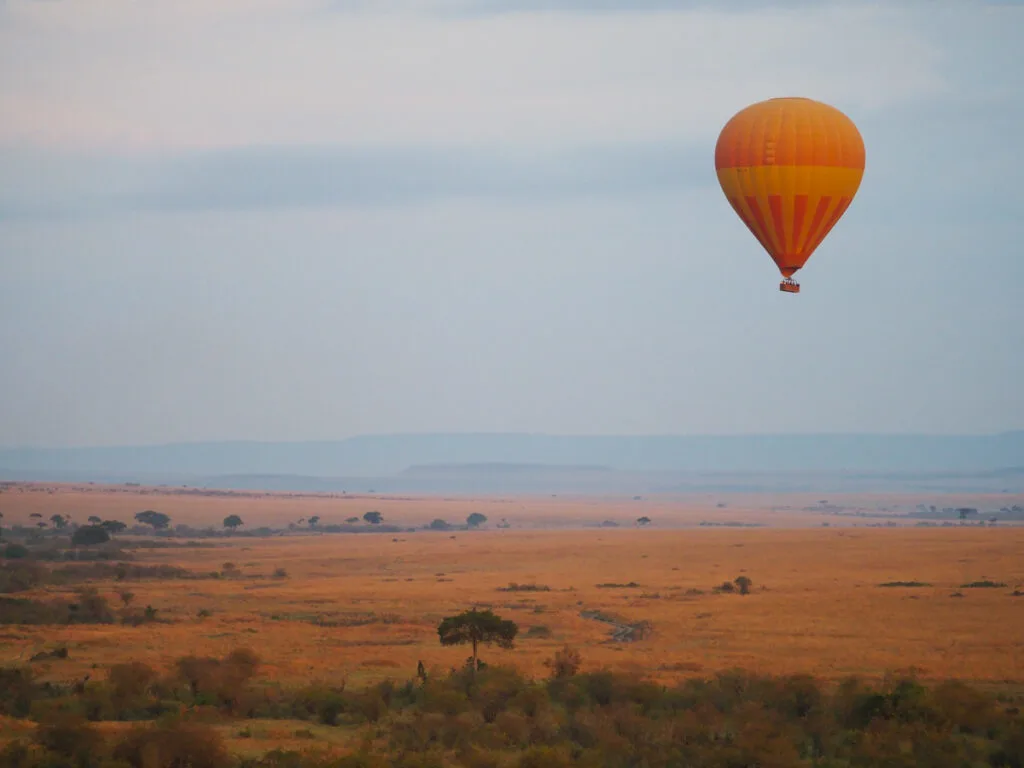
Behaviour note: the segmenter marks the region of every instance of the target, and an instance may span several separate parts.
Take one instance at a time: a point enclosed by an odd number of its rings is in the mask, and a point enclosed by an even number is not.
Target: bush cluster
[[[1014,768],[1024,765],[1024,724],[1017,701],[998,698],[955,681],[927,687],[912,679],[896,678],[875,684],[852,678],[830,688],[808,676],[760,677],[736,671],[668,686],[605,670],[581,672],[580,654],[566,646],[549,662],[550,678],[530,681],[511,669],[497,667],[426,674],[405,682],[387,681],[359,690],[318,683],[292,690],[256,683],[260,660],[249,650],[237,649],[222,658],[184,656],[164,675],[141,663],[114,665],[104,678],[67,689],[37,680],[27,667],[0,669],[0,714],[34,720],[41,725],[32,736],[11,743],[0,752],[0,765],[24,768],[108,768],[192,766],[199,768],[326,768],[456,766],[555,766],[731,768],[735,766],[850,768],[865,766],[980,766]],[[230,756],[217,732],[201,724],[211,718],[303,719],[327,726],[362,728],[361,751],[343,758],[279,750],[243,761]],[[123,737],[103,737],[94,723],[105,720],[143,720]]]

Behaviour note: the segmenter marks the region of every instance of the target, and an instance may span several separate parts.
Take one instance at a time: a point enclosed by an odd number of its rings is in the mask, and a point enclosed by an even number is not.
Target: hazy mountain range
[[[0,480],[25,480],[165,483],[284,490],[336,490],[390,492],[584,491],[602,492],[710,490],[895,489],[1017,490],[1024,485],[1024,431],[975,436],[875,435],[653,436],[565,436],[530,434],[424,434],[360,436],[338,441],[298,442],[204,442],[145,446],[0,449]]]

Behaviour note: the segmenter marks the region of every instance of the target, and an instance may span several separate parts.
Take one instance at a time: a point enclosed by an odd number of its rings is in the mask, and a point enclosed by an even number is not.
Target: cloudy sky
[[[1024,428],[1024,4],[1004,2],[729,2],[570,0],[216,0],[0,0],[0,446],[102,445],[221,439],[302,440],[385,432],[498,431],[565,433],[989,432]],[[801,274],[802,295],[780,294],[778,272],[726,203],[715,179],[712,150],[722,124],[751,101],[796,94],[828,101],[855,119],[866,141],[868,166],[858,198]]]

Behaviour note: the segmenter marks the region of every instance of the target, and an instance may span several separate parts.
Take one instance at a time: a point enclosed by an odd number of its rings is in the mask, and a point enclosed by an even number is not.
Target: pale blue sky
[[[779,2],[691,2],[481,1],[210,0],[0,0],[0,445],[93,445],[224,439],[327,439],[379,432],[494,431],[566,433],[987,432],[1024,428],[1024,45],[1024,7],[1021,3]],[[713,173],[713,144],[724,121],[749,102],[781,95],[803,95],[830,102],[855,119],[866,140],[868,167],[858,198],[803,272],[800,296],[779,294],[777,270],[726,204]]]

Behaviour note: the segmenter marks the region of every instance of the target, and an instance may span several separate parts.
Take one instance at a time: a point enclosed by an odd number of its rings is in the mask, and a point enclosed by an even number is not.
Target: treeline
[[[61,540],[76,548],[88,548],[105,544],[123,533],[160,539],[174,538],[215,539],[230,537],[262,538],[303,532],[314,533],[411,533],[419,530],[442,531],[465,531],[478,529],[488,521],[487,515],[477,512],[468,515],[464,524],[454,524],[439,518],[419,527],[385,523],[382,513],[376,510],[367,511],[361,517],[352,516],[339,523],[323,524],[319,515],[300,518],[282,528],[266,526],[245,529],[245,521],[236,513],[223,518],[221,530],[211,526],[195,528],[186,524],[175,524],[168,514],[152,510],[145,510],[134,515],[135,525],[130,526],[119,520],[104,520],[97,516],[89,516],[87,524],[79,524],[65,515],[53,514],[46,520],[41,513],[32,513],[29,518],[36,521],[29,526],[15,525],[6,529],[0,528],[0,540],[5,537],[22,542],[38,542]],[[508,520],[502,519],[497,528],[509,528]],[[0,524],[4,518],[0,512]]]
[[[1024,767],[1024,727],[1019,696],[995,696],[955,681],[927,687],[912,679],[896,678],[877,684],[853,678],[829,687],[808,676],[766,677],[731,671],[670,686],[606,670],[581,672],[579,655],[566,647],[550,660],[550,677],[535,681],[501,666],[428,673],[422,669],[407,681],[386,681],[361,690],[319,683],[292,690],[255,682],[261,661],[249,650],[237,649],[223,658],[185,656],[163,674],[140,662],[112,666],[105,679],[62,686],[37,680],[29,667],[0,669],[0,714],[35,721],[39,727],[0,749],[0,768],[385,768],[439,768],[443,766],[545,768],[572,766],[611,768],[719,768],[809,766],[819,768],[988,766],[992,768]],[[340,758],[313,747],[303,752],[276,750],[257,758],[233,758],[213,724],[241,722],[248,718],[315,721],[323,725],[353,729],[355,753]],[[138,721],[121,736],[105,736],[98,721]]]

